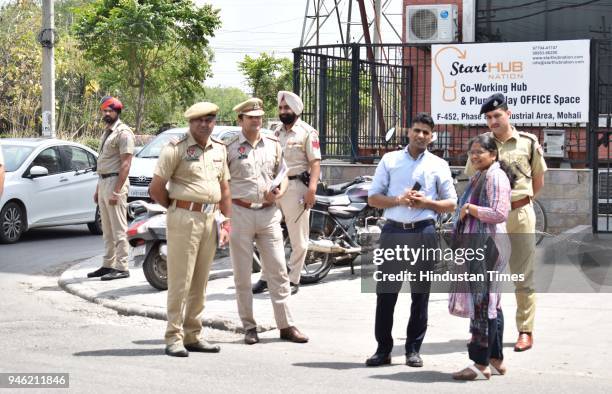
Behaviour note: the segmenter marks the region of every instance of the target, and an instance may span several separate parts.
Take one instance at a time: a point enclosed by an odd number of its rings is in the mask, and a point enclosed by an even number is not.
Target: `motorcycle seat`
[[[355,180],[347,182],[333,185],[331,185],[324,187],[320,194],[327,196],[331,196],[338,195],[344,193],[346,189],[356,183]]]

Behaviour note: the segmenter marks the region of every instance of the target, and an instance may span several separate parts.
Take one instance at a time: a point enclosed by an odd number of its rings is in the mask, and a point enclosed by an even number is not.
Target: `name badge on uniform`
[[[246,149],[244,146],[240,146],[238,149],[238,153],[239,153],[238,159],[243,159],[247,158]]]
[[[195,146],[189,146],[186,151],[186,155],[185,159],[188,161],[196,161],[198,160],[201,153],[199,149]]]

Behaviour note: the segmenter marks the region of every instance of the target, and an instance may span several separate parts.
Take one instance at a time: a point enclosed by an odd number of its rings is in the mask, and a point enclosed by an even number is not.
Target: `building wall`
[[[548,232],[552,234],[558,234],[579,225],[591,225],[592,209],[592,171],[588,169],[549,169],[545,177],[545,187],[537,198],[542,204],[548,219]],[[328,184],[335,184],[349,181],[358,176],[374,174],[376,165],[358,164],[348,164],[344,162],[329,161],[325,160],[322,165],[322,178]],[[462,193],[466,182],[461,182],[457,184],[457,193]],[[459,169],[463,167],[453,167]]]

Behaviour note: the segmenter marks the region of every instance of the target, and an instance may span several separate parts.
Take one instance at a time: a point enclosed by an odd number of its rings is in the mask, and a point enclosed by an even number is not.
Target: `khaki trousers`
[[[310,210],[309,209],[304,212],[304,204],[300,202],[308,189],[300,180],[291,180],[285,193],[278,203],[281,209],[285,221],[292,250],[288,265],[290,283],[299,284],[301,274],[307,253],[310,228],[309,223]],[[262,268],[262,278],[265,278],[265,273]]]
[[[515,293],[517,305],[516,318],[516,324],[519,332],[533,332],[534,321],[536,305],[536,296],[534,286],[535,234],[535,213],[531,203],[520,208],[510,211],[507,221],[507,231],[510,235],[512,249],[509,263],[510,269],[512,274],[524,274],[524,281],[515,281]]]
[[[290,285],[285,263],[282,230],[280,224],[282,216],[281,211],[275,206],[257,210],[246,208],[233,204],[232,209],[233,216],[232,230],[230,237],[230,252],[233,268],[237,303],[239,315],[245,331],[257,327],[253,312],[253,295],[251,285],[251,281],[253,254],[253,241],[255,241],[259,252],[262,265],[266,272],[269,291],[278,330],[294,325],[289,309],[288,302],[290,295]]]
[[[118,177],[109,177],[104,179],[100,179],[98,183],[98,205],[101,218],[105,251],[103,258],[103,267],[116,269],[122,271],[128,271],[128,260],[129,244],[127,238],[127,197],[129,186],[129,181],[127,180],[120,190],[120,196],[116,205],[110,205],[108,201],[113,194],[113,190]]]
[[[202,328],[201,316],[204,310],[205,294],[209,273],[217,246],[217,231],[213,213],[194,212],[176,207],[172,205],[168,208],[167,219],[168,258],[167,263],[168,282],[167,303],[167,318],[168,322],[165,337],[166,345],[181,341],[188,344],[198,342]]]

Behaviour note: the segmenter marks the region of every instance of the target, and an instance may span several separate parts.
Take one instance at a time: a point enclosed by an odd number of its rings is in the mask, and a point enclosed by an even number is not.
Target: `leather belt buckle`
[[[263,203],[251,203],[250,208],[253,209],[258,210],[263,208]]]

